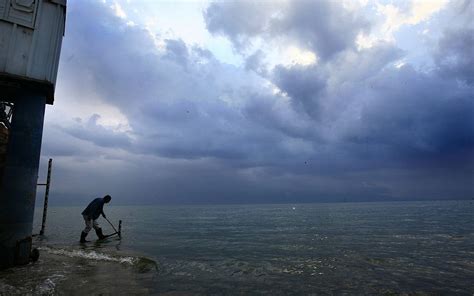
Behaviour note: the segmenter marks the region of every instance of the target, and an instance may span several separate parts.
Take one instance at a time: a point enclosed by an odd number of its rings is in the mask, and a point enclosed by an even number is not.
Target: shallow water
[[[81,247],[65,247],[57,248],[45,246],[39,246],[41,254],[38,262],[16,268],[0,271],[0,295],[138,295],[145,295],[153,293],[157,275],[156,268],[156,263],[146,258],[140,257],[124,256],[110,250],[106,253],[97,251],[92,247],[85,246]],[[38,246],[42,242],[35,242]]]
[[[156,261],[156,276],[152,275],[148,263],[143,276],[137,278],[138,284],[148,288],[145,293],[200,294],[269,294],[273,295],[296,294],[369,294],[415,293],[473,295],[474,288],[474,203],[470,201],[310,204],[280,205],[164,206],[129,207],[107,206],[105,210],[110,221],[123,220],[123,237],[121,241],[112,238],[101,244],[90,243],[81,248],[77,242],[83,224],[80,207],[50,207],[46,235],[40,244],[43,252],[68,262],[82,260],[124,266],[143,256]],[[101,222],[106,234],[113,231],[102,218]],[[127,271],[139,275],[141,270],[135,267]],[[65,275],[89,279],[90,275]],[[40,212],[38,208],[36,222],[39,226]],[[63,279],[62,290],[67,288]]]

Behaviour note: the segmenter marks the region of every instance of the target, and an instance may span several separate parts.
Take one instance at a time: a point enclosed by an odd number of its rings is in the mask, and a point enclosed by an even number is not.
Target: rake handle
[[[112,227],[117,234],[118,232],[114,226],[108,219],[104,217],[104,218]]]

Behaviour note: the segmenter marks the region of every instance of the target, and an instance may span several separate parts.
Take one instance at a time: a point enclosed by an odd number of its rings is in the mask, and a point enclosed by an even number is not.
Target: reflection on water
[[[472,280],[474,276],[474,205],[469,201],[447,202],[304,204],[292,205],[198,206],[124,207],[110,207],[105,211],[113,221],[123,220],[123,240],[110,239],[104,244],[89,243],[81,248],[77,242],[82,227],[81,208],[69,207],[50,208],[46,239],[42,243],[42,254],[46,253],[60,264],[74,265],[78,271],[73,273],[46,271],[51,282],[45,280],[40,283],[45,290],[53,283],[59,282],[62,290],[67,291],[69,283],[85,281],[84,287],[92,283],[100,283],[104,289],[119,287],[118,283],[134,277],[127,289],[137,289],[136,293],[211,294],[220,295],[224,294],[259,293],[276,295],[291,294],[381,294],[404,293],[453,294],[473,295],[474,291]],[[105,233],[113,232],[104,224]]]

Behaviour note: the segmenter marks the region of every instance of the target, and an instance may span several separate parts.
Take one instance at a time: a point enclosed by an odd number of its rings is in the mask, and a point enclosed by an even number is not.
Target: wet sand
[[[134,295],[146,295],[153,294],[153,287],[158,275],[158,269],[155,262],[146,258],[129,256],[86,250],[79,248],[62,248],[40,247],[40,259],[36,262],[23,266],[0,271],[0,295]]]

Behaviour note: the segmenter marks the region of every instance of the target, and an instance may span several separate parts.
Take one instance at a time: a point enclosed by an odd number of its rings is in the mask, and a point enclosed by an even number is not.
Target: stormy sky
[[[111,194],[116,204],[193,203],[238,203],[453,199],[474,198],[474,1],[304,1],[255,1],[187,2],[138,0],[68,1],[66,32],[63,44],[54,105],[47,107],[43,141],[40,178],[44,178],[48,158],[55,159],[51,197],[53,203],[81,204],[95,197]]]

